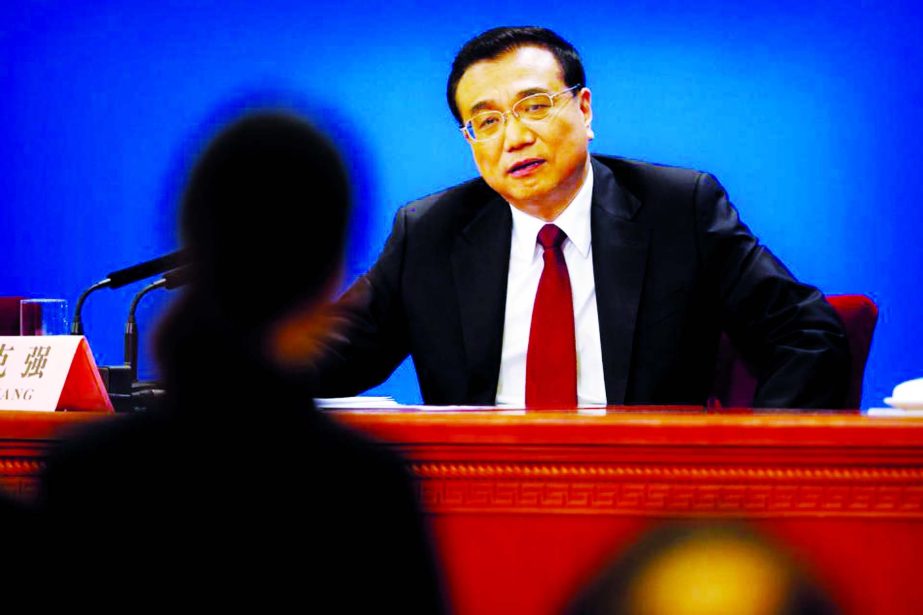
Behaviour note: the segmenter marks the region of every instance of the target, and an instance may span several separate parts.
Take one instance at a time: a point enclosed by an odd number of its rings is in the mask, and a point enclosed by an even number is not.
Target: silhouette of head
[[[297,307],[323,298],[340,268],[348,217],[349,192],[347,176],[339,156],[332,144],[306,122],[285,112],[257,112],[243,117],[226,128],[209,144],[193,170],[183,201],[180,221],[182,238],[194,265],[192,293],[198,301],[206,301],[225,324],[240,330],[259,328]]]

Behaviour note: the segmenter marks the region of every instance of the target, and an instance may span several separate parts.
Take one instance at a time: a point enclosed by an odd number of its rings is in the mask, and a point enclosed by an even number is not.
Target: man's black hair
[[[585,72],[577,50],[571,44],[549,29],[535,26],[499,27],[488,30],[470,40],[463,46],[454,59],[448,81],[446,93],[448,105],[453,115],[461,126],[462,118],[455,99],[456,90],[461,77],[470,66],[481,61],[494,59],[508,52],[527,46],[534,46],[544,48],[553,54],[562,70],[565,83],[568,87],[586,84]]]

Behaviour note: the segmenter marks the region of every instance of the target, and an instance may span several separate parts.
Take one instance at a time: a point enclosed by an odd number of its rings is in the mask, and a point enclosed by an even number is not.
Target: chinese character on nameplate
[[[30,351],[25,360],[25,368],[20,377],[27,378],[36,377],[41,378],[44,373],[44,369],[48,362],[49,355],[51,350],[51,346],[35,346],[30,348]]]
[[[15,348],[5,343],[0,344],[0,378],[6,377],[6,365],[11,351],[15,350]]]

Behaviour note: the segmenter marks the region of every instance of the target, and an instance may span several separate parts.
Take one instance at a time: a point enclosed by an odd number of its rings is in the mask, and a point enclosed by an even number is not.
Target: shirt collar
[[[591,240],[591,211],[593,180],[593,169],[590,163],[587,175],[581,187],[570,203],[552,223],[562,229],[583,258],[588,257]],[[523,260],[532,260],[538,252],[536,239],[539,231],[547,222],[526,213],[509,204],[512,214],[512,243],[511,258]]]

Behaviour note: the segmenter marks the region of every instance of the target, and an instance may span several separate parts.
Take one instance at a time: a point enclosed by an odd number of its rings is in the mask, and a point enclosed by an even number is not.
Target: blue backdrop
[[[919,305],[923,304],[921,230],[923,101],[921,15],[914,2],[642,2],[561,3],[558,7],[476,0],[461,5],[402,2],[187,2],[148,0],[132,2],[25,1],[0,8],[0,226],[4,239],[0,295],[61,296],[73,303],[83,288],[109,271],[174,250],[176,205],[188,165],[219,124],[247,105],[280,104],[306,112],[341,144],[356,182],[357,215],[348,261],[349,278],[366,269],[382,246],[396,208],[407,201],[477,174],[444,102],[444,82],[454,53],[466,39],[494,25],[536,23],[554,28],[576,45],[584,57],[594,102],[595,151],[709,170],[721,179],[748,224],[799,277],[830,293],[867,293],[881,306],[881,316],[868,368],[864,406],[879,406],[897,382],[923,375]],[[122,327],[130,301],[140,285],[91,296],[84,314],[88,338],[101,365],[122,362]],[[406,403],[420,400],[412,372],[406,366],[381,389]],[[142,302],[138,316],[141,330],[150,332],[168,293]],[[143,357],[142,374],[153,375],[150,357]]]

